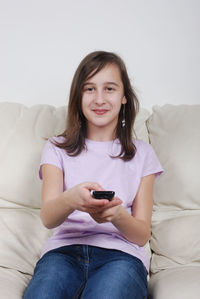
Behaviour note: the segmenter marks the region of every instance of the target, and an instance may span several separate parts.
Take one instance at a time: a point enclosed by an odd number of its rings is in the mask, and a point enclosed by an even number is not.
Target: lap
[[[146,298],[147,294],[147,273],[142,262],[138,259],[125,253],[113,250],[108,252],[109,254],[109,258],[107,262],[93,271],[89,276],[81,298],[88,299],[92,298],[99,299],[135,299]]]
[[[142,262],[138,259],[128,254],[116,250],[112,250],[84,245],[80,247],[75,245],[62,247],[51,251],[45,254],[38,262],[35,269],[33,277],[28,286],[23,299],[62,299],[66,298],[71,299],[75,298],[94,299],[135,299],[146,298],[147,288],[147,274]]]
[[[75,294],[80,294],[84,286],[83,276],[82,269],[75,259],[70,256],[65,254],[63,251],[58,249],[59,250],[53,250],[45,254],[37,263],[35,268],[33,277],[30,282],[27,288],[23,298],[26,299],[51,299],[55,299],[74,298]]]

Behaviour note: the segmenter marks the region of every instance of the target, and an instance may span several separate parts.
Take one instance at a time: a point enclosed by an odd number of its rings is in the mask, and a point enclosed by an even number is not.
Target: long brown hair
[[[66,129],[60,136],[64,136],[65,140],[60,143],[54,141],[55,145],[66,150],[67,154],[71,156],[77,156],[85,148],[86,128],[86,120],[82,112],[81,104],[82,100],[83,87],[85,82],[109,64],[114,64],[118,66],[120,73],[124,89],[124,95],[127,101],[125,105],[125,113],[123,113],[123,104],[119,113],[118,122],[116,130],[116,138],[118,138],[121,144],[121,151],[119,155],[112,158],[120,158],[125,161],[131,160],[134,156],[136,152],[136,149],[133,142],[133,127],[137,113],[139,109],[139,103],[136,95],[131,85],[124,62],[122,60],[119,56],[112,52],[96,51],[87,55],[80,63],[74,75],[71,86],[68,108],[67,122]],[[125,126],[122,128],[122,121],[125,115]]]

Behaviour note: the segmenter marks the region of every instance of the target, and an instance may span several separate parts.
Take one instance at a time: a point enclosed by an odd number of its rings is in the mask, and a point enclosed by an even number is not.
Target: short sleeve
[[[49,140],[48,140],[45,145],[43,149],[41,159],[39,171],[39,176],[41,180],[42,178],[42,173],[41,166],[44,164],[50,164],[55,166],[59,168],[63,171],[63,165],[61,157],[59,154],[59,148],[58,148]]]
[[[152,174],[155,174],[155,178],[159,177],[162,174],[163,170],[163,169],[157,156],[152,146],[148,144],[146,144],[145,149],[145,156],[143,164],[142,175],[142,177],[145,176]]]

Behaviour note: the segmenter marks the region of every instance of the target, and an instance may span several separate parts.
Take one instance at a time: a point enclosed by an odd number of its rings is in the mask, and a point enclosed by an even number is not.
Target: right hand
[[[89,213],[100,212],[103,210],[122,204],[121,200],[120,200],[116,198],[111,201],[110,201],[106,199],[101,199],[101,200],[93,198],[90,192],[92,190],[100,191],[104,191],[104,189],[97,183],[89,182],[86,182],[79,184],[66,191],[68,195],[71,202],[70,204],[73,210],[77,210]]]

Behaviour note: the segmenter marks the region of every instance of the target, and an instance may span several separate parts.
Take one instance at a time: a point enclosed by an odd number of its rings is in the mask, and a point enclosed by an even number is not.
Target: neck
[[[110,141],[115,139],[116,137],[115,131],[113,131],[113,130],[109,132],[104,129],[105,128],[99,129],[90,130],[88,127],[87,132],[87,138],[94,141]]]

